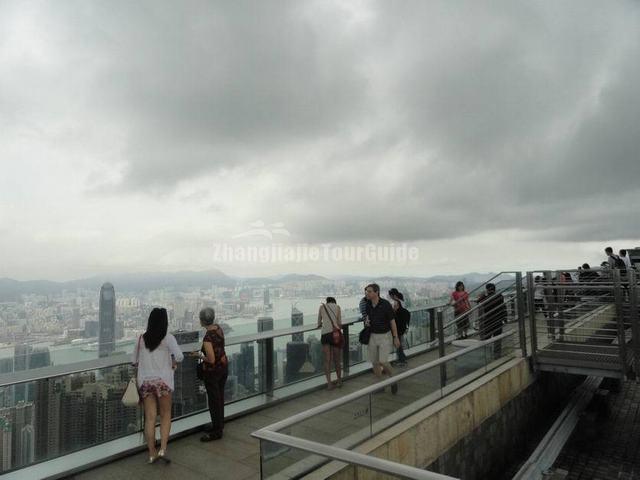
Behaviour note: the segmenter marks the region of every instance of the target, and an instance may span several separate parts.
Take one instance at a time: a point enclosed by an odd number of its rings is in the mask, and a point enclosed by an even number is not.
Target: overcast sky
[[[574,266],[585,261],[599,263],[606,244],[618,248],[640,246],[640,3],[633,1],[400,1],[220,1],[65,1],[32,2],[0,0],[0,277],[68,279],[104,272],[219,268],[234,275],[292,272],[417,275]],[[284,226],[291,244],[328,242],[341,245],[408,243],[419,249],[419,259],[407,265],[383,263],[218,264],[213,259],[214,246],[248,230],[255,221]],[[264,243],[262,238],[243,237],[243,244]]]

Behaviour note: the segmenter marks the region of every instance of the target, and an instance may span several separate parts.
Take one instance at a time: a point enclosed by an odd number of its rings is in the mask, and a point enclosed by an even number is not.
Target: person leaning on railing
[[[485,292],[480,295],[477,299],[477,303],[481,306],[481,317],[479,322],[480,340],[486,340],[492,337],[502,334],[502,326],[507,320],[507,311],[503,295],[496,291],[496,286],[492,283],[487,283],[485,287]],[[502,354],[501,341],[495,341],[493,349],[495,359],[499,358]]]
[[[228,374],[228,361],[225,350],[224,334],[222,328],[215,323],[215,312],[212,308],[208,307],[201,310],[199,315],[201,326],[206,329],[201,350],[202,366],[202,377],[207,393],[209,410],[212,422],[211,429],[204,434],[200,439],[204,443],[222,438],[224,426],[224,389]]]
[[[469,315],[465,313],[471,310],[468,291],[466,292],[464,283],[462,281],[458,281],[455,285],[455,290],[452,292],[449,304],[453,306],[456,319],[456,324],[457,330],[456,339],[463,339],[468,337],[468,331],[470,324]]]
[[[321,341],[323,352],[324,366],[324,370],[327,383],[327,389],[331,390],[335,387],[342,387],[341,354],[342,345],[336,344],[336,340],[333,334],[334,329],[342,329],[342,321],[341,308],[337,304],[335,297],[326,297],[326,303],[321,304],[318,314],[318,328],[321,328]],[[332,359],[335,366],[337,379],[335,385],[331,380],[331,367]]]

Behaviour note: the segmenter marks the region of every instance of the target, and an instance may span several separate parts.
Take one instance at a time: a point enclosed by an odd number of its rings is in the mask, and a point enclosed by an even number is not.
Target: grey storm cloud
[[[53,46],[65,57],[57,73],[24,70],[9,77],[41,92],[32,97],[5,78],[0,103],[12,112],[12,101],[47,104],[46,91],[73,100],[73,112],[81,118],[118,125],[123,130],[123,178],[117,192],[166,188],[233,168],[247,176],[278,174],[279,184],[251,200],[251,216],[269,221],[283,221],[298,238],[317,242],[362,239],[414,240],[458,237],[484,231],[514,228],[529,230],[542,237],[565,240],[595,240],[638,236],[628,210],[640,201],[640,90],[640,7],[637,2],[367,2],[349,7],[323,2],[57,2],[44,7]],[[236,201],[248,201],[243,184],[239,184]]]

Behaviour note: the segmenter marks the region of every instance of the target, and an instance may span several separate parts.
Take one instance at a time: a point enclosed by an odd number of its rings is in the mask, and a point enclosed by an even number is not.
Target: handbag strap
[[[137,366],[139,362],[140,346],[140,340],[142,339],[143,335],[140,335],[138,339],[136,353],[136,364]]]
[[[326,311],[330,321],[334,329],[338,329],[338,328],[335,324],[330,313],[328,308],[325,306],[327,305],[323,303],[322,305],[325,311]]]

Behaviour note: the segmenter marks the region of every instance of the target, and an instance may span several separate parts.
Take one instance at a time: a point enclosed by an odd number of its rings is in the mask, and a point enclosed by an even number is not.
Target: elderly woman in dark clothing
[[[200,323],[206,330],[201,350],[203,361],[203,379],[207,393],[209,409],[213,427],[199,440],[206,442],[222,438],[224,426],[224,389],[228,374],[228,362],[225,350],[224,334],[222,328],[215,323],[215,311],[211,308],[204,308],[200,313]]]

